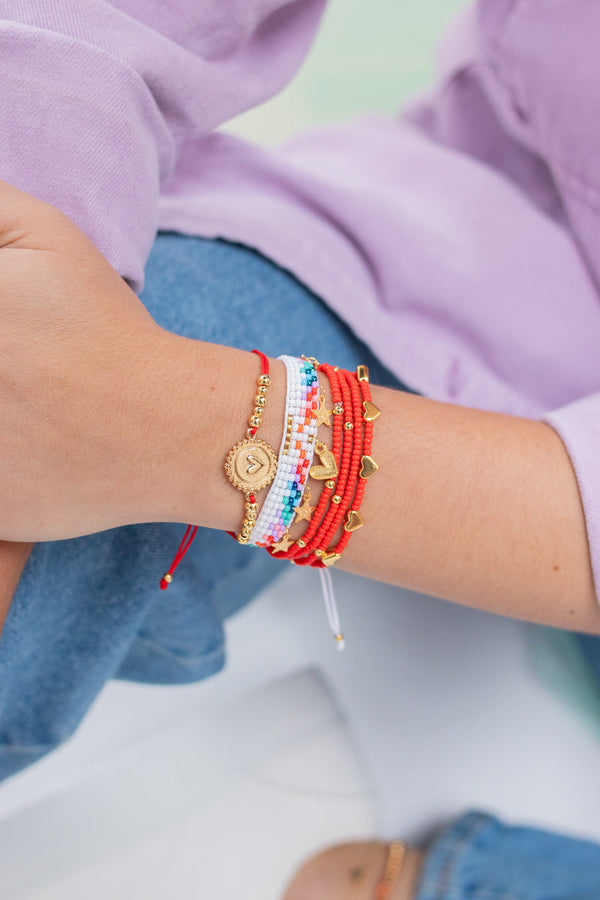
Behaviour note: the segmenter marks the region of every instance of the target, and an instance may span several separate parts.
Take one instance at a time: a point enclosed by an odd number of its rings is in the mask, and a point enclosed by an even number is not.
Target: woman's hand
[[[145,384],[152,383],[153,354],[166,333],[157,326],[139,299],[85,236],[62,212],[0,181],[0,539],[34,541],[69,537],[139,520],[141,501],[148,493],[146,459],[140,450],[148,439],[149,413],[143,402]]]

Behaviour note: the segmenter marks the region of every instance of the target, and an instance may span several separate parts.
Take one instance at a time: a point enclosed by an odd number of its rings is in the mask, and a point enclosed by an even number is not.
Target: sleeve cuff
[[[600,392],[576,400],[558,409],[544,414],[540,419],[550,425],[562,439],[570,458],[578,484],[584,513],[596,594],[600,604]]]

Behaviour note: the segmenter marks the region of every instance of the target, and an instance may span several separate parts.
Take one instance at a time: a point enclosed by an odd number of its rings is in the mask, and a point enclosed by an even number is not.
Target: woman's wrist
[[[223,464],[228,450],[245,436],[253,406],[256,382],[261,370],[259,358],[249,352],[223,347],[162,332],[154,344],[140,379],[145,382],[145,390],[136,389],[137,399],[132,398],[133,418],[126,444],[131,445],[133,431],[138,433],[140,446],[145,432],[147,436],[135,483],[128,488],[134,491],[138,521],[168,521],[185,522],[226,530],[239,530],[243,516],[243,496],[227,481]],[[271,445],[277,455],[282,436],[286,385],[285,366],[277,360],[270,360],[271,383],[263,418],[257,437]],[[264,498],[266,491],[259,494],[259,504]]]
[[[261,365],[256,355],[249,352],[188,339],[162,331],[153,343],[142,371],[137,375],[138,385],[132,391],[131,414],[124,443],[129,449],[144,446],[137,464],[124,465],[123,485],[126,490],[135,492],[137,521],[175,521],[238,532],[243,519],[244,497],[228,482],[223,464],[230,448],[245,438]],[[278,456],[283,434],[287,378],[284,364],[277,359],[269,359],[270,382],[262,423],[255,437],[269,443]],[[310,480],[313,503],[318,501],[323,483]],[[331,404],[328,380],[322,377],[321,382],[326,404]],[[268,493],[268,487],[256,494],[260,509]],[[325,444],[331,443],[328,429],[322,428],[319,435]],[[289,529],[294,537],[301,533],[302,525]],[[133,479],[125,473],[136,473]]]

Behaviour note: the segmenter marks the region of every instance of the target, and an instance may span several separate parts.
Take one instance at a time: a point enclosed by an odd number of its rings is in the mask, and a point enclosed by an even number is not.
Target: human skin
[[[0,181],[0,398],[3,426],[0,436],[0,493],[2,508],[0,539],[23,542],[61,539],[143,521],[177,521],[230,530],[240,528],[244,498],[227,482],[222,464],[229,448],[243,437],[260,365],[255,355],[174,335],[157,326],[134,293],[74,224],[57,210]],[[600,613],[595,595],[582,504],[570,460],[557,433],[543,422],[476,410],[372,386],[373,400],[383,412],[375,427],[372,454],[381,468],[368,482],[361,513],[367,525],[352,537],[339,568],[486,610],[564,628],[600,633]],[[260,436],[278,448],[282,432],[286,373],[282,363],[271,360],[272,383]],[[5,588],[18,578],[23,552],[6,555]],[[320,485],[313,483],[313,503]]]
[[[286,890],[282,900],[370,900],[375,896],[376,888],[384,871],[387,854],[387,845],[376,841],[343,844],[328,848],[310,859],[296,872]],[[410,900],[416,893],[423,863],[423,853],[408,847],[402,868],[393,885],[389,900]]]
[[[32,543],[0,542],[0,634],[22,571],[33,545]]]

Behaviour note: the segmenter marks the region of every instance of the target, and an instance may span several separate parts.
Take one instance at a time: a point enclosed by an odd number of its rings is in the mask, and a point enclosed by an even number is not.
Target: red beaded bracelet
[[[354,500],[356,493],[359,469],[364,450],[363,439],[363,422],[361,406],[361,393],[355,374],[343,370],[339,375],[347,383],[347,402],[344,418],[345,440],[351,452],[350,462],[344,481],[340,475],[337,493],[340,498],[337,508],[332,510],[327,529],[322,533],[320,547],[326,551],[320,560],[315,554],[307,563],[315,566],[326,565],[330,566],[338,562],[341,556],[339,545],[331,549],[329,547],[330,541],[334,538]],[[350,518],[354,525],[353,530],[357,530],[364,523],[357,511],[353,510],[354,516]]]
[[[308,565],[320,568],[332,566],[339,561],[352,533],[363,526],[364,522],[359,512],[363,497],[366,481],[379,467],[371,455],[373,423],[381,414],[371,399],[367,366],[358,366],[356,374],[324,364],[317,368],[329,377],[334,403],[334,412],[339,418],[335,421],[332,453],[337,469],[337,485],[333,478],[326,483],[309,525],[302,537],[279,555],[298,565]],[[332,548],[328,545],[343,523],[344,531],[337,545]],[[311,477],[315,476],[311,467]]]

